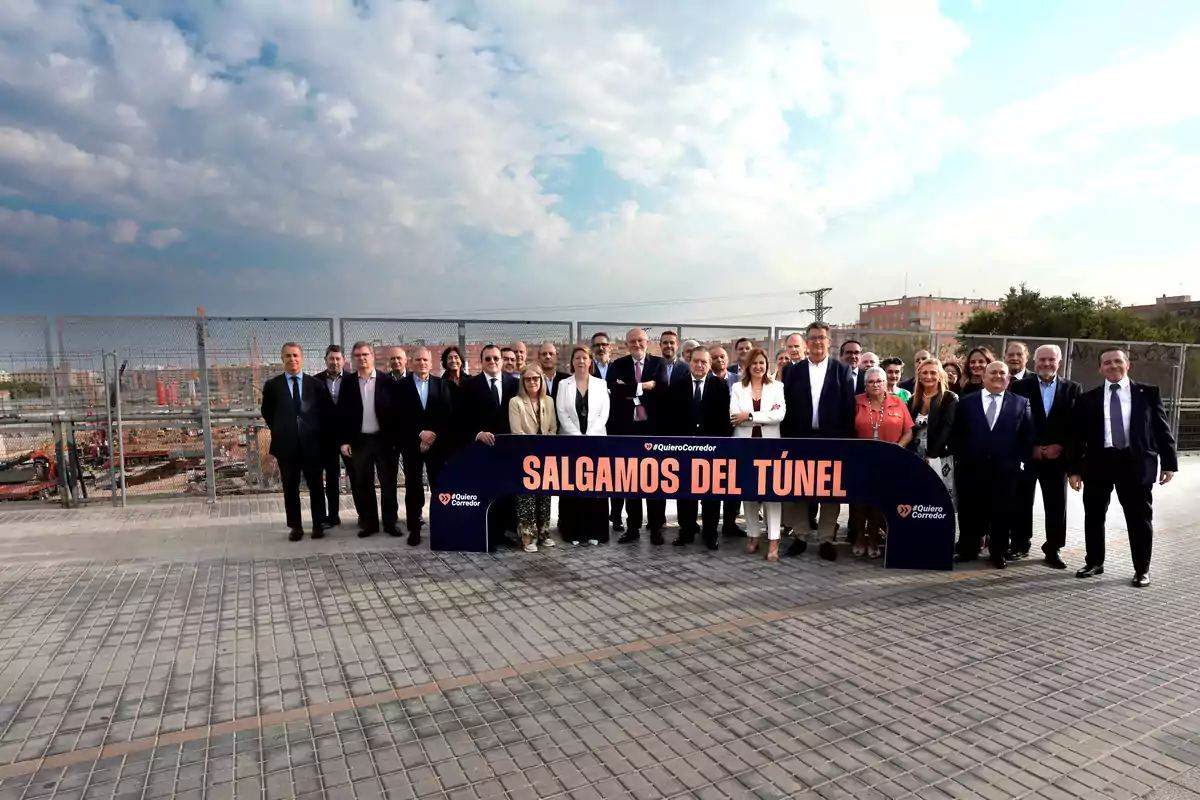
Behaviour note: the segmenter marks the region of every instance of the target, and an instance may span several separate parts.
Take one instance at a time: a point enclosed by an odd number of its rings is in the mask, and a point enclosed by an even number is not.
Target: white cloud
[[[109,226],[109,232],[112,242],[119,244],[131,244],[137,241],[139,229],[138,223],[132,220],[117,220]]]
[[[1200,73],[1200,25],[1183,31],[1158,50],[1130,54],[1110,66],[1063,80],[1041,93],[997,109],[978,125],[978,148],[985,156],[1044,164],[1100,151],[1106,138],[1137,129],[1160,128],[1200,116],[1200,94],[1196,86],[1196,75]]]
[[[25,4],[0,21],[0,83],[26,100],[30,113],[0,126],[0,175],[24,191],[88,204],[105,215],[224,233],[248,232],[305,240],[416,270],[444,267],[464,232],[528,239],[537,246],[526,261],[549,264],[593,261],[580,242],[618,253],[657,230],[661,250],[694,253],[696,268],[724,269],[704,253],[735,251],[763,266],[825,225],[829,215],[867,206],[907,186],[915,175],[932,167],[957,126],[938,105],[936,90],[967,41],[931,0],[895,3],[818,0],[792,5],[716,5],[699,14],[688,4],[651,4],[628,0],[602,5],[520,2],[400,2],[361,9],[348,3],[190,4],[127,0],[136,15],[101,0],[75,0],[51,6]],[[587,148],[598,150],[618,176],[653,193],[655,213],[602,217],[596,227],[572,228],[556,210],[562,200],[542,185],[546,166]],[[188,18],[187,35],[164,18],[167,12]],[[622,268],[643,269],[649,260],[632,252]],[[257,62],[268,45],[278,53],[276,67]],[[413,263],[412,255],[426,253],[433,263]]]
[[[182,242],[186,238],[184,232],[176,228],[163,228],[150,231],[144,235],[144,241],[150,246],[160,250],[165,249],[176,243]]]

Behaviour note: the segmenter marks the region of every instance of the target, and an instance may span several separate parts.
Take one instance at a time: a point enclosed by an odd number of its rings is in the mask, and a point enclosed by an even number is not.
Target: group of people
[[[313,539],[339,523],[339,474],[345,465],[362,537],[382,531],[399,537],[397,472],[404,469],[407,543],[421,543],[426,477],[436,493],[439,472],[456,447],[470,441],[492,444],[501,434],[828,438],[866,438],[906,447],[942,477],[956,502],[959,526],[955,561],[976,561],[985,547],[996,568],[1028,555],[1032,546],[1034,494],[1040,485],[1045,512],[1044,560],[1050,567],[1065,568],[1067,486],[1083,491],[1087,555],[1079,578],[1103,574],[1105,517],[1114,488],[1126,516],[1137,586],[1148,586],[1152,539],[1152,485],[1169,481],[1178,467],[1175,446],[1158,388],[1129,380],[1127,354],[1115,348],[1100,355],[1101,386],[1088,392],[1059,375],[1063,355],[1055,344],[1038,347],[1030,370],[1027,345],[1013,341],[1001,361],[985,346],[969,351],[965,369],[922,350],[914,354],[915,377],[902,381],[903,360],[864,352],[859,341],[844,341],[834,359],[829,325],[817,321],[789,337],[774,359],[748,338],[735,342],[733,359],[723,347],[707,347],[666,330],[658,339],[661,355],[651,355],[647,332],[635,327],[624,336],[628,355],[612,359],[612,340],[603,332],[572,348],[569,373],[559,370],[557,346],[546,341],[531,362],[525,342],[483,347],[479,373],[469,376],[463,352],[452,346],[441,352],[442,375],[433,375],[430,349],[392,350],[387,374],[376,370],[374,345],[358,341],[351,350],[353,371],[347,372],[340,346],[326,348],[324,372],[305,375],[302,348],[291,342],[282,348],[284,372],[265,383],[262,407],[283,484],[291,540],[303,537],[299,489],[302,477],[310,492]],[[741,502],[679,500],[675,546],[688,547],[699,535],[709,549],[718,549],[721,537],[746,537],[746,552],[758,553],[765,537],[767,560],[778,561],[782,535],[793,536],[785,555],[802,555],[813,531],[821,558],[836,561],[840,503],[745,502],[745,530],[737,525]],[[665,499],[565,497],[559,503],[558,532],[570,544],[604,545],[614,530],[623,544],[637,541],[644,524],[654,545],[664,545]],[[553,545],[550,498],[521,496],[494,502],[487,512],[492,540],[533,551]],[[884,515],[870,506],[852,505],[846,533],[856,557],[881,558],[886,534]]]

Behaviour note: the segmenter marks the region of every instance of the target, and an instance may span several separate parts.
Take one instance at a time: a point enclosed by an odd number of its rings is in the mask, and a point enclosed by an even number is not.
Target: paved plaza
[[[1038,560],[948,573],[894,572],[843,553],[835,564],[807,555],[772,565],[727,542],[719,552],[638,545],[484,554],[434,553],[382,535],[359,541],[345,525],[320,542],[287,543],[279,497],[167,502],[65,511],[34,504],[0,507],[0,798],[508,798],[763,798],[988,798],[1200,798],[1200,458],[1185,458],[1176,483],[1157,491],[1155,556],[1150,589],[1134,589],[1120,508],[1111,513],[1108,573],[1089,582],[1072,577],[1082,560],[1082,507],[1072,494],[1067,572],[1046,569]]]

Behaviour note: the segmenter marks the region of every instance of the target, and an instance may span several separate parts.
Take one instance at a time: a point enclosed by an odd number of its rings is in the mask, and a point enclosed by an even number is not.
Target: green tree
[[[1044,296],[1022,284],[1019,288],[1013,287],[1001,301],[999,310],[978,310],[959,327],[961,335],[1004,335],[1037,338],[1059,338],[1172,342],[1199,342],[1200,329],[1195,322],[1167,316],[1148,321],[1123,308],[1115,298],[1091,298],[1077,293],[1069,296]]]

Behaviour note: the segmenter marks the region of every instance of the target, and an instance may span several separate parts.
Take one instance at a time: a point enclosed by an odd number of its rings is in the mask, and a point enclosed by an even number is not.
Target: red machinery
[[[14,458],[0,461],[0,500],[47,499],[58,492],[57,472],[54,457],[43,450],[36,450]]]

